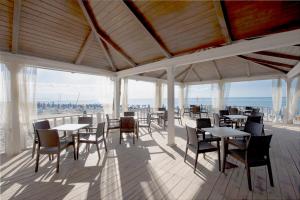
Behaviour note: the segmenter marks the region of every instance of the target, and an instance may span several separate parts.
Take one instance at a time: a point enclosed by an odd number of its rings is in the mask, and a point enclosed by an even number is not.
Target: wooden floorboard
[[[253,191],[248,190],[246,171],[243,164],[229,157],[230,161],[238,165],[237,168],[226,170],[224,174],[218,171],[217,152],[208,153],[204,159],[202,155],[199,156],[196,173],[193,172],[195,154],[189,150],[186,163],[183,161],[185,150],[186,135],[184,127],[176,124],[176,146],[167,146],[167,133],[155,125],[151,136],[145,129],[141,129],[140,137],[136,144],[132,145],[132,138],[127,135],[120,145],[118,131],[110,133],[108,140],[108,153],[101,147],[101,158],[99,159],[95,147],[91,146],[88,151],[84,144],[80,147],[80,160],[73,160],[73,151],[70,147],[67,153],[63,151],[60,166],[60,173],[55,173],[56,160],[50,162],[46,156],[42,156],[38,172],[34,174],[35,159],[31,159],[31,149],[26,150],[14,157],[8,158],[4,155],[0,156],[1,162],[0,166],[1,174],[0,188],[1,200],[10,199],[76,199],[164,199],[168,200],[179,199],[300,199],[300,126],[295,126],[266,123],[265,129],[267,134],[273,134],[270,152],[274,183],[275,187],[270,186],[268,171],[266,167],[251,168]]]

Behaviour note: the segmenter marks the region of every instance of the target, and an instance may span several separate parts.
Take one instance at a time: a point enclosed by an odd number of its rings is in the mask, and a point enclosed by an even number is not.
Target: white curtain
[[[10,73],[5,64],[1,63],[1,59],[0,62],[0,152],[3,153],[3,152],[10,153],[9,150],[9,145],[7,144],[11,143],[12,145],[13,140],[9,140],[9,135],[11,132],[11,126],[12,122],[11,113],[11,96],[10,91],[11,93],[10,77]]]
[[[291,81],[290,95],[289,98],[290,104],[288,114],[288,120],[289,122],[293,122],[293,120],[296,114],[300,108],[300,75],[296,77]]]
[[[122,112],[124,112],[128,111],[128,80],[129,79],[126,78],[122,79],[121,88],[121,100],[122,108]]]
[[[35,66],[25,65],[20,65],[21,69],[18,74],[19,101],[19,114],[20,136],[20,144],[21,149],[23,149],[30,145],[32,145],[33,134],[33,130],[32,123],[36,118],[37,120],[36,97],[36,85],[37,73],[37,69]]]
[[[162,97],[162,82],[159,80],[157,80],[155,86],[155,107],[156,109],[160,107],[161,107]]]
[[[218,112],[220,109],[220,100],[221,94],[220,89],[221,89],[218,83],[215,83],[211,84],[211,89],[212,93],[211,91],[212,96],[211,101],[212,99],[212,109],[214,113],[218,113]]]
[[[100,102],[103,106],[104,113],[107,114],[111,115],[113,112],[114,91],[114,82],[112,78],[110,77],[102,76],[97,80],[99,81],[98,86],[99,84],[99,97]]]
[[[224,109],[226,103],[226,99],[227,99],[229,95],[230,89],[231,84],[230,83],[218,82],[219,83],[215,83],[211,84],[211,89],[212,99],[211,97],[212,102],[212,106],[213,112],[217,113],[220,111],[218,110]]]
[[[161,107],[163,107],[167,108],[168,104],[167,96],[168,94],[168,85],[166,83],[162,83],[161,90]]]
[[[279,115],[281,110],[282,104],[282,86],[281,79],[275,79],[277,80],[272,80],[272,100],[273,110],[274,118],[274,122],[278,122],[278,121],[280,117]]]
[[[184,88],[184,107],[188,107],[189,101],[188,102],[189,92],[189,86],[187,83]]]

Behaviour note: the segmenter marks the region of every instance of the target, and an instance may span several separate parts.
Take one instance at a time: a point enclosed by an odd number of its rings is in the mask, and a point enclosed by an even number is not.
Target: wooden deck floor
[[[252,176],[253,192],[248,191],[246,174],[243,165],[233,160],[240,167],[228,170],[224,173],[220,173],[217,168],[216,153],[208,153],[205,159],[200,155],[197,175],[193,173],[192,165],[194,158],[194,154],[189,152],[188,163],[183,162],[185,142],[185,133],[183,127],[178,126],[176,130],[176,140],[177,146],[173,147],[166,146],[167,132],[154,130],[151,136],[143,129],[139,140],[134,146],[130,137],[119,146],[117,131],[109,137],[108,142],[109,151],[106,155],[102,147],[100,161],[93,145],[88,154],[82,145],[79,161],[72,160],[72,150],[63,154],[59,174],[55,174],[55,161],[50,162],[46,156],[42,156],[39,172],[34,174],[34,166],[35,160],[31,158],[31,151],[27,150],[12,158],[8,159],[1,157],[1,199],[91,199],[181,199],[300,199],[300,127],[267,124],[265,132],[273,134],[271,149],[271,158],[275,188],[270,187],[266,167],[252,168]]]

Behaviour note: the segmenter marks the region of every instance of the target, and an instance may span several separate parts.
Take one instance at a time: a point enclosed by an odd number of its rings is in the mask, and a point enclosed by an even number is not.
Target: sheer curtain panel
[[[297,113],[300,114],[299,112],[300,108],[300,75],[296,76],[298,77],[293,78],[292,82],[291,80],[290,97],[289,96],[290,103],[288,114],[288,120],[291,124],[295,118],[295,117]]]
[[[122,108],[122,112],[124,112],[128,111],[128,80],[129,79],[126,78],[122,79],[121,88],[121,100]]]
[[[276,122],[278,122],[280,117],[279,115],[281,110],[282,104],[282,86],[281,79],[275,79],[277,80],[272,80],[272,103],[274,119],[273,121]]]

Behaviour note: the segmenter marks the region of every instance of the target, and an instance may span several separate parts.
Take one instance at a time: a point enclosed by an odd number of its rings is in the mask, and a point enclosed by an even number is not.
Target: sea
[[[267,107],[272,108],[272,97],[230,97],[225,99],[225,105],[238,106],[244,106],[263,107]],[[185,100],[187,106],[188,105],[192,104],[201,105],[199,104],[206,105],[211,105],[212,99],[210,98],[189,98]],[[150,105],[152,108],[154,105],[154,100],[152,99],[128,99],[128,104],[131,105]],[[282,105],[285,106],[286,104],[286,98],[282,98]],[[175,99],[175,106],[179,106],[179,99]],[[167,99],[163,99],[162,104],[166,106],[167,104]],[[300,102],[299,100],[299,104],[300,106]]]

